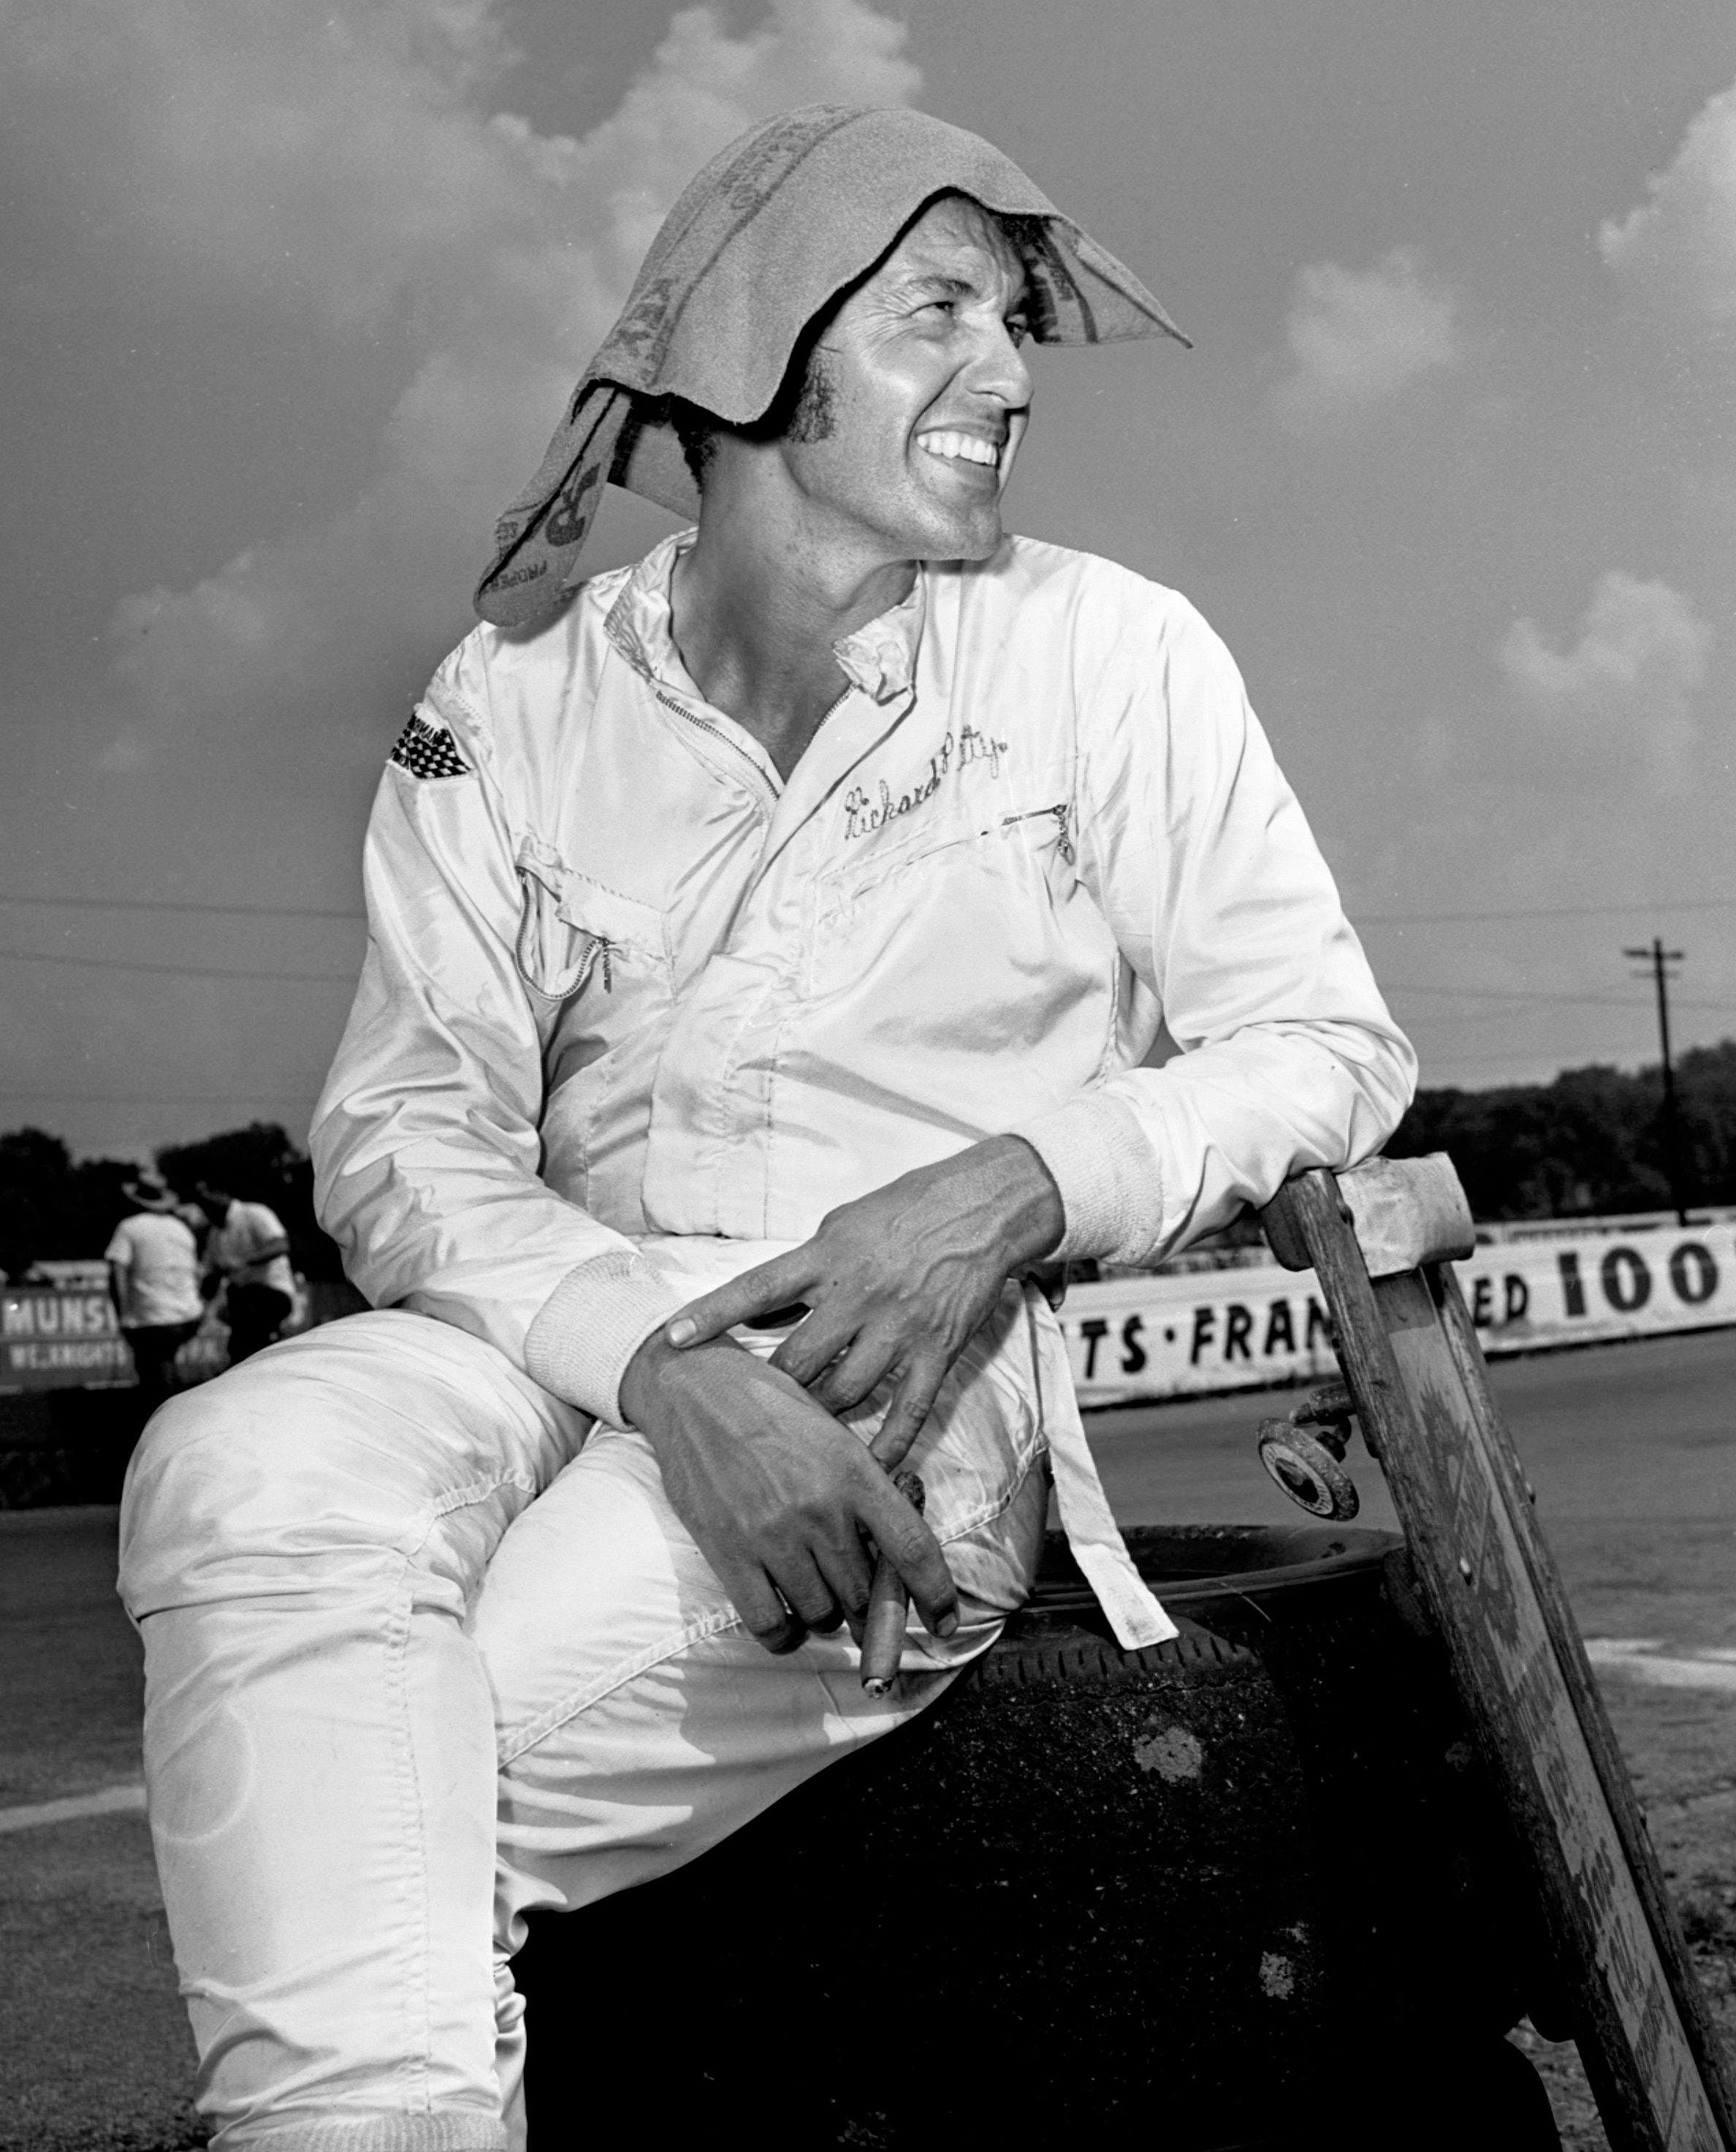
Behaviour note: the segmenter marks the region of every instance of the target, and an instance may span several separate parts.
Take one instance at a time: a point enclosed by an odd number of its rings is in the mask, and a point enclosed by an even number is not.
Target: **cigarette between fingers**
[[[885,1698],[896,1685],[906,1627],[908,1597],[903,1581],[889,1559],[882,1556],[876,1565],[864,1626],[860,1661],[860,1684],[870,1698]]]
[[[860,1650],[860,1678],[863,1689],[872,1698],[883,1698],[896,1687],[907,1622],[908,1592],[903,1579],[891,1560],[883,1553],[878,1557],[872,1578]],[[896,1474],[894,1484],[920,1514],[924,1508],[926,1491],[919,1475],[911,1471]]]

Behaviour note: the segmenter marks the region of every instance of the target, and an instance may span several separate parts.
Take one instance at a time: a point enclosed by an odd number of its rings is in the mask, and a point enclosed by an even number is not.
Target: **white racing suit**
[[[477,630],[442,667],[390,759],[368,837],[369,947],[359,992],[313,1129],[321,1215],[377,1311],[290,1341],[160,1414],[135,1461],[123,1532],[123,1592],[146,1641],[151,1822],[216,2142],[308,2152],[493,2152],[515,2130],[522,2034],[505,1962],[532,1906],[576,1906],[689,1860],[827,1761],[921,1708],[1019,1602],[1036,1557],[1053,1449],[1063,1520],[1124,1642],[1167,1633],[1107,1524],[1051,1315],[1013,1287],[953,1372],[913,1456],[962,1595],[962,1628],[944,1647],[911,1630],[900,1693],[871,1703],[841,1633],[774,1660],[746,1637],[618,1408],[620,1378],[642,1338],[695,1292],[809,1236],[828,1210],[995,1132],[1017,1131],[1040,1153],[1063,1198],[1066,1255],[1147,1263],[1271,1195],[1292,1170],[1367,1156],[1397,1123],[1414,1072],[1226,652],[1185,601],[1104,561],[1014,538],[982,565],[924,566],[908,601],[837,646],[850,688],[785,784],[749,733],[703,701],[673,645],[667,592],[678,537],[531,631]]]

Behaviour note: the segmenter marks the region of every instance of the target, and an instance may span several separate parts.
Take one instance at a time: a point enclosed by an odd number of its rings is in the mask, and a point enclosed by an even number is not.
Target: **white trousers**
[[[898,1692],[881,1703],[865,1697],[846,1632],[774,1658],[750,1639],[666,1498],[650,1449],[637,1434],[591,1424],[468,1333],[407,1312],[363,1314],[296,1337],[167,1404],[148,1428],[129,1473],[122,1523],[121,1591],[146,1647],[145,1764],[153,1835],[177,1965],[200,2054],[198,2100],[220,2152],[260,2143],[277,2152],[493,2152],[522,2141],[523,2023],[508,1964],[535,1907],[576,1908],[690,1860],[823,1766],[918,1712],[993,1636],[1025,1595],[1040,1546],[1047,1502],[1029,1325],[1014,1292],[959,1361],[912,1458],[961,1595],[961,1628],[944,1646],[912,1627]]]

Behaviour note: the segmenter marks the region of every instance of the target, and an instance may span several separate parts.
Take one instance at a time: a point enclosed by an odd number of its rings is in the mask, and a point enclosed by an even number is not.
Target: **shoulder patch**
[[[446,728],[432,724],[419,716],[413,713],[392,751],[388,761],[405,769],[419,779],[446,779],[470,774],[470,767],[461,757],[452,733]]]

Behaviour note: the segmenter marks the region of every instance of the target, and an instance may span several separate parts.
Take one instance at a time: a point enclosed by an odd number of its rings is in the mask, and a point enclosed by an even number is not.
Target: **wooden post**
[[[1469,1211],[1447,1200],[1441,1159],[1378,1162],[1358,1172],[1379,1183],[1379,1201],[1358,1200],[1358,1175],[1309,1171],[1288,1183],[1263,1215],[1275,1255],[1292,1268],[1313,1267],[1334,1324],[1337,1353],[1368,1445],[1385,1474],[1421,1586],[1449,1652],[1455,1683],[1529,1853],[1561,1979],[1576,2013],[1576,2035],[1614,2152],[1736,2152],[1736,2110],[1713,2025],[1556,1569],[1533,1513],[1531,1492],[1490,1390],[1481,1351],[1446,1256],[1464,1253]],[[1381,1220],[1365,1261],[1358,1223],[1372,1211]],[[1406,1228],[1404,1189],[1414,1167],[1415,1201]]]

